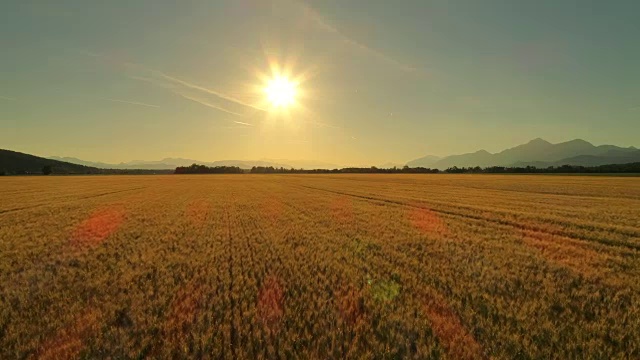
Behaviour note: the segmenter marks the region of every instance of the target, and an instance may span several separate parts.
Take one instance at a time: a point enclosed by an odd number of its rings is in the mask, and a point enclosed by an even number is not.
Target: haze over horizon
[[[500,1],[404,1],[400,4],[383,1],[224,0],[172,4],[147,0],[90,4],[77,0],[55,3],[11,0],[0,5],[0,39],[3,49],[0,59],[0,147],[45,156],[67,156],[95,162],[115,163],[180,157],[200,160],[299,159],[348,164],[402,163],[425,155],[449,155],[486,150],[493,153],[539,138],[555,143],[581,138],[598,145],[638,146],[640,122],[640,49],[635,42],[640,38],[639,3],[635,1],[598,2],[585,0],[578,6],[565,0],[512,3]],[[299,82],[295,106],[275,110],[263,92],[275,70]]]
[[[160,159],[133,159],[116,163],[111,163],[112,165],[125,164],[141,164],[147,162],[157,162],[169,160],[193,160],[197,162],[204,162],[211,163],[229,161],[261,162],[262,161],[277,164],[282,164],[295,167],[300,167],[313,168],[314,166],[321,167],[340,167],[357,166],[361,167],[378,166],[388,167],[401,166],[418,159],[401,160],[397,162],[377,163],[359,163],[361,164],[330,163],[312,159],[297,159],[293,158],[287,159],[262,158],[254,159],[221,159],[217,158],[203,159],[199,159],[176,157],[168,157]],[[564,144],[571,142],[585,142],[597,146],[616,145],[612,144],[594,144],[583,139],[573,139],[556,143],[551,143],[544,139],[540,138],[536,138],[525,143],[491,152],[489,154],[497,154],[503,151],[512,149],[516,147],[531,144],[539,141],[553,145]],[[440,155],[427,154],[427,157],[439,158],[442,159],[450,156],[470,154],[478,152],[486,151],[486,149],[478,149],[465,153],[459,153]],[[47,156],[43,155],[43,157],[56,159],[65,161],[65,157],[68,160],[72,159],[86,161],[84,162],[105,163],[100,161],[93,161],[90,159],[82,159],[72,156]],[[635,145],[621,148],[634,149],[639,149]],[[306,166],[302,164],[309,164],[312,166]],[[286,163],[291,162],[291,164]]]

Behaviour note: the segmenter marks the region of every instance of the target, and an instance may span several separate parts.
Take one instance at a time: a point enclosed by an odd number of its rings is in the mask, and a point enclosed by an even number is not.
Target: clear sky
[[[479,150],[497,151],[539,137],[555,142],[581,138],[597,144],[640,146],[640,1],[550,0],[433,0],[223,0],[179,1],[149,0],[105,1],[63,0],[57,1],[5,0],[0,3],[0,147],[45,156],[71,156],[93,161],[116,162],[138,159],[155,160],[167,157],[182,157],[208,161],[227,159],[307,159],[346,165],[380,164],[388,161],[402,163],[428,154],[443,155]],[[299,83],[295,105],[275,109],[267,100],[263,89],[275,68]]]

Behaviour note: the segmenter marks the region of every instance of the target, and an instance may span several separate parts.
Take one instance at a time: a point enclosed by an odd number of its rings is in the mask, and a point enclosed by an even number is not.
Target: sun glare
[[[268,99],[275,108],[291,106],[295,101],[297,84],[285,77],[278,76],[270,80],[269,81],[265,89]]]

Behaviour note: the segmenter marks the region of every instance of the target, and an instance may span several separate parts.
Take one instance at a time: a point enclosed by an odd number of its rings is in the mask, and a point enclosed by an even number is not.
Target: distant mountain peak
[[[581,139],[573,139],[575,140],[571,140],[564,143],[567,144],[579,144],[592,145],[591,143],[585,140]]]
[[[408,163],[410,167],[422,163],[426,163],[431,167],[443,170],[452,166],[465,167],[511,166],[515,164],[562,164],[566,163],[570,165],[597,165],[617,163],[635,162],[640,152],[634,148],[622,148],[612,145],[595,146],[586,140],[576,139],[555,144],[549,142],[541,138],[536,138],[527,143],[510,148],[494,154],[481,150],[471,153],[448,156],[436,161],[428,162],[418,159]]]
[[[406,166],[415,167],[430,167],[436,162],[441,159],[439,156],[430,155],[426,155],[426,156],[407,162]]]
[[[551,145],[551,143],[541,138],[536,138],[532,140],[527,144],[540,144]]]

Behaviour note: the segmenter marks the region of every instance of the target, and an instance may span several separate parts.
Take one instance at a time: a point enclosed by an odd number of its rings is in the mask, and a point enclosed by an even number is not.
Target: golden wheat
[[[72,177],[12,177],[0,179],[0,358],[171,358],[186,357],[243,359],[268,358],[640,358],[640,182],[637,178],[538,176],[443,175],[216,175],[210,176]]]

